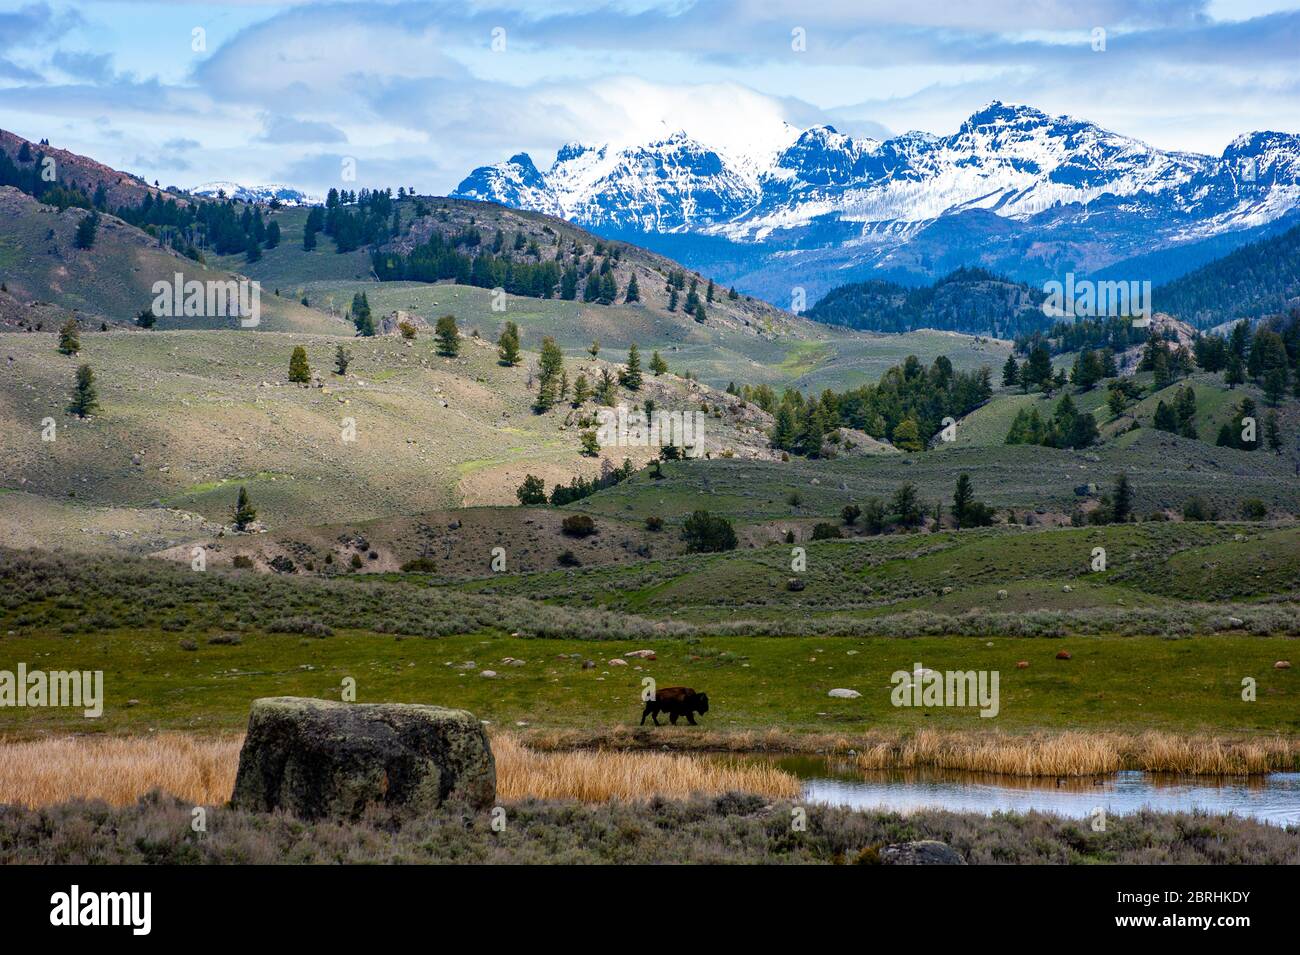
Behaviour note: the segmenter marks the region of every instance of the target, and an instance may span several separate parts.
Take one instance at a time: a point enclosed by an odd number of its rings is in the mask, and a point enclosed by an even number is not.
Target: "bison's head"
[[[703,693],[697,693],[694,699],[694,708],[698,713],[703,714],[707,713],[709,709],[709,703],[707,694]]]

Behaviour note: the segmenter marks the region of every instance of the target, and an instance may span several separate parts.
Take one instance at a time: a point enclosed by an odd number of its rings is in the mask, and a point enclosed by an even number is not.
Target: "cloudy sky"
[[[917,129],[946,135],[983,104],[995,98],[1073,115],[1166,148],[1218,153],[1237,134],[1255,129],[1300,130],[1300,0],[819,0],[624,0],[518,0],[328,3],[0,0],[0,126],[35,140],[41,138],[169,185],[193,186],[206,181],[287,182],[318,193],[339,182],[344,160],[355,161],[356,185],[411,185],[424,192],[447,193],[471,168],[526,150],[544,167],[565,142],[629,142],[682,129],[719,147],[759,149],[778,138],[782,124],[831,123],[843,131],[877,136]]]

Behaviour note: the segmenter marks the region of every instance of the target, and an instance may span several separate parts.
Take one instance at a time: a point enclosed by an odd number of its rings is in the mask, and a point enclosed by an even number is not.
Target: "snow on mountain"
[[[949,137],[913,132],[882,141],[854,138],[827,126],[784,130],[774,149],[770,135],[759,150],[710,145],[680,132],[642,144],[564,146],[547,172],[540,172],[525,153],[474,171],[452,194],[555,214],[590,228],[664,234],[701,233],[746,246],[727,275],[726,262],[708,262],[723,277],[745,279],[746,268],[759,264],[772,274],[746,285],[760,295],[765,281],[787,287],[801,269],[805,285],[821,286],[847,271],[893,270],[928,275],[955,263],[1002,268],[1031,282],[1064,266],[1086,269],[1228,233],[1257,229],[1300,211],[1300,135],[1263,131],[1238,137],[1220,157],[1162,150],[1082,120],[995,101],[972,115]],[[1059,253],[1049,257],[1041,249],[1054,242]]]
[[[215,181],[200,185],[190,190],[190,194],[208,198],[225,197],[248,203],[268,203],[275,197],[285,206],[321,205],[321,200],[292,187],[282,184],[268,184],[256,186],[249,186],[229,181]]]

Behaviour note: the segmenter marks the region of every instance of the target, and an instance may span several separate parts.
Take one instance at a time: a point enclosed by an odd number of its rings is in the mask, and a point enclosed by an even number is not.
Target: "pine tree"
[[[548,336],[543,339],[539,361],[538,392],[534,405],[535,412],[542,413],[550,409],[560,398],[559,388],[561,377],[564,373],[563,364],[563,355],[553,337]]]
[[[631,303],[640,301],[638,281],[634,272],[630,278],[624,299],[625,303]]]
[[[711,304],[714,302],[715,286],[713,280],[710,278],[706,292],[706,301]]]
[[[335,358],[335,373],[340,376],[346,376],[351,360],[351,352],[341,344],[336,347]]]
[[[593,341],[587,350],[593,361],[596,360],[600,350],[600,344],[598,340],[593,340]]]
[[[80,351],[79,328],[75,319],[70,318],[60,327],[57,350],[62,354],[69,356],[75,355]]]
[[[637,391],[641,388],[643,381],[639,351],[636,344],[632,343],[629,350],[625,368],[620,376],[620,384],[632,391]]]
[[[1019,379],[1019,367],[1014,356],[1009,354],[1002,371],[1002,386],[1007,387],[1015,385]]]
[[[80,249],[93,249],[97,235],[97,231],[99,224],[99,213],[93,211],[87,215],[82,217],[77,226],[75,238],[75,246]]]
[[[1267,417],[1265,426],[1267,441],[1269,448],[1276,453],[1280,455],[1282,448],[1282,440],[1277,413],[1274,411],[1270,411]]]
[[[1162,399],[1157,406],[1154,417],[1154,427],[1159,430],[1176,434],[1178,428],[1177,414]]]
[[[674,287],[670,289],[669,299],[667,307],[669,312],[675,312],[678,307],[678,290]]]
[[[507,321],[498,341],[498,347],[500,362],[508,367],[518,365],[521,360],[520,342],[518,326],[513,321]]]
[[[649,367],[653,374],[657,377],[668,371],[668,366],[657,350],[655,350],[649,363]]]
[[[600,446],[598,442],[597,435],[594,430],[585,430],[580,433],[580,454],[587,457],[598,457],[600,450]]]
[[[460,348],[459,331],[455,317],[449,314],[441,317],[437,320],[435,327],[435,336],[437,340],[437,353],[445,357],[454,357],[458,356]]]
[[[1234,352],[1229,359],[1225,375],[1225,382],[1228,386],[1230,390],[1235,389],[1236,385],[1245,383],[1245,369],[1240,355]]]
[[[157,315],[153,312],[152,304],[141,311],[137,316],[135,324],[142,329],[152,329],[157,324]]]
[[[371,310],[366,293],[360,292],[355,294],[352,304],[352,320],[359,335],[366,337],[374,336],[376,331]]]
[[[311,374],[305,349],[301,346],[296,346],[292,353],[289,365],[289,382],[305,384],[310,382]]]
[[[917,423],[912,418],[906,418],[899,422],[895,427],[893,432],[892,441],[895,447],[908,452],[918,452],[923,450],[924,446],[921,440]]]
[[[78,369],[76,374],[73,398],[68,408],[68,412],[82,418],[88,417],[96,411],[99,407],[93,372],[89,365],[82,364]]]
[[[576,298],[578,281],[578,273],[575,267],[571,266],[564,271],[561,281],[561,300],[572,301]]]
[[[1122,471],[1117,476],[1112,496],[1111,515],[1114,523],[1123,523],[1127,521],[1132,511],[1133,492],[1126,473]]]
[[[918,499],[915,485],[908,482],[900,486],[893,496],[890,503],[890,510],[895,516],[899,524],[904,527],[916,527],[923,521],[923,511]]]
[[[233,523],[236,530],[241,532],[245,530],[255,521],[257,513],[251,504],[245,487],[241,486],[239,490],[234,514]]]
[[[617,399],[617,390],[615,377],[606,369],[601,369],[600,381],[596,389],[595,396],[600,403],[609,407],[613,407]]]
[[[728,294],[728,299],[734,301],[738,299],[738,295],[737,291],[734,286],[729,289]]]
[[[779,450],[788,451],[793,450],[797,436],[793,410],[788,403],[784,403],[776,410],[773,427],[770,437],[772,447]]]
[[[1287,374],[1285,366],[1278,366],[1270,369],[1264,375],[1264,392],[1266,400],[1270,406],[1276,407],[1287,392]]]
[[[973,501],[973,492],[969,476],[963,472],[958,478],[954,493],[952,513],[959,527],[963,524],[967,511]]]
[[[573,393],[572,404],[575,408],[581,406],[590,396],[590,387],[585,374],[580,374],[573,385]]]

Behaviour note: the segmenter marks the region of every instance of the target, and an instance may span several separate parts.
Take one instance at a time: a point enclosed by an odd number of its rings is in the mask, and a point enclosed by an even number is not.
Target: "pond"
[[[1300,772],[1282,772],[1256,776],[1214,777],[1123,771],[1103,777],[1032,778],[937,770],[861,770],[850,760],[814,757],[785,757],[772,760],[776,766],[801,778],[806,800],[815,803],[906,812],[926,808],[979,813],[1042,811],[1075,818],[1089,818],[1096,807],[1103,807],[1108,815],[1130,814],[1144,808],[1165,812],[1201,810],[1213,813],[1233,813],[1281,826],[1300,825]]]

